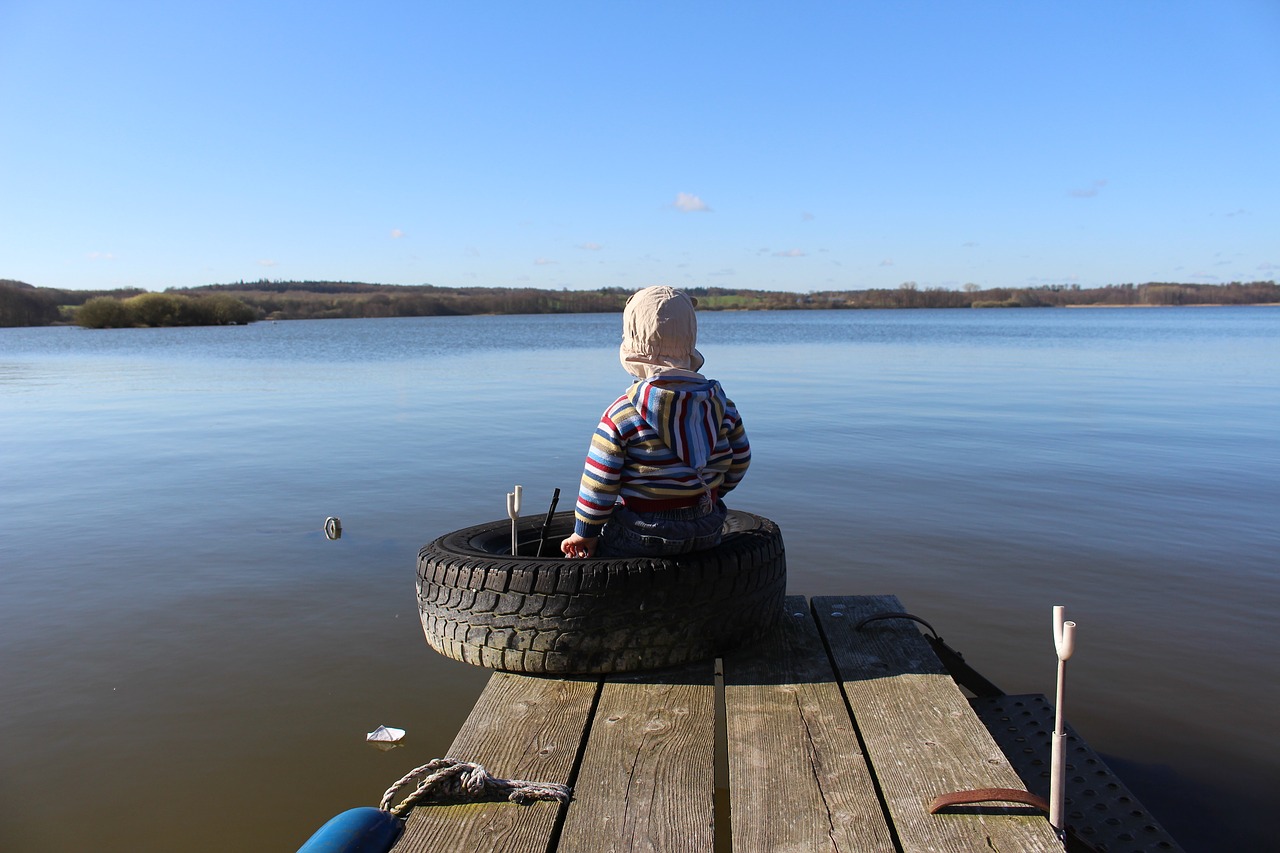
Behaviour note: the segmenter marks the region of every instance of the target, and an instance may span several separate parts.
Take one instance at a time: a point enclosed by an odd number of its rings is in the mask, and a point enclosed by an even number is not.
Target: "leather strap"
[[[1048,813],[1049,805],[1046,800],[1025,790],[1008,788],[985,788],[965,791],[958,791],[939,795],[930,806],[929,813],[936,813],[942,809],[952,806],[994,802],[1014,802],[1029,805]]]

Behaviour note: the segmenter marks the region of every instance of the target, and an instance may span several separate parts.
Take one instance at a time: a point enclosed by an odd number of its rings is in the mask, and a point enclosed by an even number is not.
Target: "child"
[[[727,511],[721,497],[739,484],[751,460],[748,440],[739,414],[718,383],[697,372],[705,361],[696,348],[696,301],[682,292],[662,285],[639,290],[626,302],[620,358],[625,369],[639,379],[605,411],[592,439],[581,480],[573,533],[561,543],[566,557],[671,556],[718,545]]]

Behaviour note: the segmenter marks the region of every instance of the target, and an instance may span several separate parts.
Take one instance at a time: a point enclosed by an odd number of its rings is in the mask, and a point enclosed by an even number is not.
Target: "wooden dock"
[[[554,678],[495,673],[451,747],[449,757],[483,764],[494,776],[573,785],[571,803],[432,805],[413,809],[395,853],[506,851],[510,853],[601,853],[605,851],[733,851],[739,853],[834,851],[1060,851],[1064,849],[1042,813],[1026,805],[990,804],[953,807],[932,815],[928,808],[937,795],[958,790],[1027,787],[913,622],[887,619],[854,630],[864,617],[903,609],[893,596],[792,598],[780,626],[760,643],[722,658],[722,679],[714,662],[631,676]]]

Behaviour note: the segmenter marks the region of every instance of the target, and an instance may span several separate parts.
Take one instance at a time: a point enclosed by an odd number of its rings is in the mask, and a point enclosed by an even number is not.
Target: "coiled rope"
[[[386,791],[378,808],[396,817],[403,817],[417,804],[428,801],[439,804],[505,800],[523,805],[536,801],[568,802],[572,794],[572,788],[561,784],[502,779],[491,776],[481,765],[448,758],[434,760],[409,772]],[[421,778],[416,789],[393,808],[391,804],[397,792]]]

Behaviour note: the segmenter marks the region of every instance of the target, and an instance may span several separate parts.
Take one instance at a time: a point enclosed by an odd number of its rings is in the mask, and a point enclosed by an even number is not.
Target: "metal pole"
[[[1076,622],[1064,620],[1064,606],[1054,606],[1053,611],[1055,647],[1058,659],[1055,711],[1055,725],[1052,737],[1050,806],[1049,821],[1061,837],[1065,831],[1063,815],[1065,794],[1063,784],[1065,772],[1065,737],[1063,717],[1063,710],[1065,683],[1065,663],[1073,653]]]
[[[511,522],[511,556],[518,556],[518,523],[522,494],[522,486],[515,484],[513,492],[507,494],[507,512]]]

